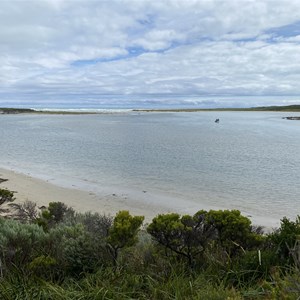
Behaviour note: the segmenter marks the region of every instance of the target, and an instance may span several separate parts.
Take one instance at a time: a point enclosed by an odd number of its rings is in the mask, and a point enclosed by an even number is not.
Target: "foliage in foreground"
[[[79,214],[61,202],[51,202],[48,207],[39,212],[33,203],[12,206],[14,210],[13,219],[0,218],[0,299],[298,299],[300,293],[299,252],[300,218],[293,222],[284,217],[281,222],[281,227],[268,236],[251,226],[251,221],[235,210],[229,211],[199,211],[194,216],[174,214],[157,215],[145,230],[141,229],[144,217],[140,216],[131,216],[128,211],[120,211],[114,218],[93,213]]]

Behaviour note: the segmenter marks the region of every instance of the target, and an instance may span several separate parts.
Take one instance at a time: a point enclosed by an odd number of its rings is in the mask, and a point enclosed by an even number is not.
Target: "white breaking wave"
[[[104,109],[86,108],[44,108],[30,108],[36,111],[41,111],[60,112],[82,112],[87,113],[85,112],[109,114],[120,113],[128,113],[133,111],[133,109]]]

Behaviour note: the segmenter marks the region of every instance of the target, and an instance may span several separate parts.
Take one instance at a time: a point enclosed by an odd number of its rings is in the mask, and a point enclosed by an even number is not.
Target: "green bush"
[[[200,211],[192,217],[187,215],[180,217],[180,215],[175,213],[160,215],[154,218],[147,228],[147,232],[152,235],[155,240],[160,244],[178,255],[186,258],[190,267],[194,266],[196,259],[203,259],[203,254],[210,241],[216,238],[217,233],[215,227],[207,223],[205,218],[206,212],[204,211]]]
[[[14,192],[11,191],[7,189],[0,189],[0,206],[5,203],[14,201]]]
[[[57,265],[57,261],[53,258],[49,256],[42,255],[35,258],[30,262],[28,266],[31,271],[32,271],[34,275],[45,279],[45,280],[49,280],[54,278],[57,272],[56,273]]]
[[[241,214],[240,211],[236,210],[210,210],[207,214],[206,218],[208,223],[214,225],[218,231],[219,239],[221,244],[228,253],[230,257],[234,257],[240,253],[244,253],[246,249],[247,250],[257,249],[262,244],[263,240],[262,235],[252,231],[251,220]]]
[[[119,211],[116,215],[114,219],[113,224],[109,231],[109,236],[108,234],[107,242],[108,248],[112,256],[114,265],[116,265],[119,252],[119,250],[123,248],[132,246],[138,241],[137,236],[139,230],[143,222],[144,218],[143,216],[131,216],[128,211]]]
[[[89,232],[94,238],[99,239],[103,239],[108,237],[110,229],[112,226],[113,222],[113,218],[109,216],[103,215],[101,215],[98,213],[87,212],[83,214],[76,214],[74,218],[76,224],[80,223],[83,224],[87,232]]]
[[[40,214],[38,218],[34,221],[46,231],[58,224],[62,222],[67,218],[73,217],[75,213],[75,211],[71,208],[61,202],[50,202],[47,209],[43,210]]]
[[[3,263],[5,268],[8,270],[14,267],[23,267],[29,262],[36,256],[38,256],[41,250],[44,246],[47,238],[47,234],[38,225],[34,224],[23,224],[18,221],[8,219],[0,218],[0,251],[1,259]]]
[[[291,265],[298,264],[298,268],[300,265],[300,257],[298,257],[298,261],[296,261],[292,254],[292,249],[296,246],[296,242],[300,240],[300,216],[297,216],[296,220],[292,221],[285,217],[281,221],[281,225],[279,229],[269,235],[268,237],[270,244],[269,246],[273,251],[277,259],[277,263],[282,266],[287,265]]]
[[[297,299],[300,293],[300,274],[296,267],[290,268],[298,260],[297,254],[299,249],[300,221],[299,216],[294,223],[284,217],[280,228],[266,238],[257,230],[252,227],[249,219],[241,215],[239,211],[199,211],[194,216],[173,214],[158,215],[147,228],[147,231],[140,230],[144,218],[140,216],[134,217],[127,211],[121,211],[113,218],[93,213],[75,214],[73,210],[58,202],[53,202],[38,218],[44,225],[45,230],[36,224],[29,224],[30,220],[35,220],[35,206],[31,203],[19,220],[0,219],[0,299],[73,299],[230,299]],[[257,257],[260,248],[261,260]]]
[[[95,239],[94,236],[87,232],[83,224],[77,224],[73,226],[68,226],[61,224],[49,230],[47,242],[47,249],[45,249],[47,255],[57,260],[59,273],[64,273],[64,276],[72,276],[79,277],[85,272],[94,272],[97,268],[110,262],[110,257],[107,251],[105,239]]]

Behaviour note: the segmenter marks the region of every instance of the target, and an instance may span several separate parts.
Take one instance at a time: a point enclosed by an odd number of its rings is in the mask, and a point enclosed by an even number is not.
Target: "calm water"
[[[188,200],[221,208],[237,208],[254,214],[279,218],[285,215],[294,218],[300,211],[300,121],[283,120],[281,116],[292,115],[283,113],[225,112],[201,112],[197,113],[139,113],[87,115],[0,115],[1,156],[0,161],[1,166],[31,174],[67,186],[76,186],[84,189],[96,191],[104,187],[119,188],[129,188],[135,190],[147,190],[170,195],[175,198]],[[214,123],[215,118],[220,118],[220,124]]]

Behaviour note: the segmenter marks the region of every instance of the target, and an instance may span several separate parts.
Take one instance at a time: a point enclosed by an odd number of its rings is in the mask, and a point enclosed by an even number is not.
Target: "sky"
[[[205,107],[247,107],[267,105],[281,105],[300,104],[300,0],[294,0],[113,0],[0,0],[0,106],[79,107]]]

